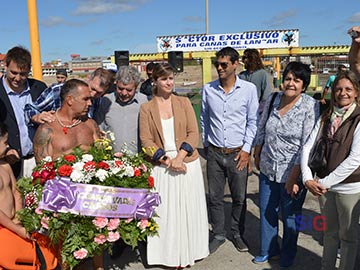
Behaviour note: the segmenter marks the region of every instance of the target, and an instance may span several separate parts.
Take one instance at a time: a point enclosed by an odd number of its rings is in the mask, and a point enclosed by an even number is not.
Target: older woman
[[[354,73],[349,70],[337,76],[333,85],[329,109],[324,113],[311,134],[302,152],[301,165],[304,185],[316,196],[320,196],[320,201],[323,206],[322,213],[326,220],[326,228],[324,234],[324,245],[322,261],[322,270],[335,269],[338,244],[340,238],[341,253],[340,270],[354,269],[357,247],[357,229],[359,220],[360,204],[360,128],[358,124],[360,120],[359,93],[359,83]],[[325,157],[326,162],[321,167],[309,161],[309,153],[317,141],[322,139],[326,146]]]
[[[260,230],[261,242],[260,255],[253,259],[254,264],[261,264],[266,262],[270,259],[280,258],[280,266],[287,267],[292,265],[296,255],[297,247],[298,229],[295,222],[296,218],[301,212],[306,192],[300,191],[302,184],[298,184],[300,173],[300,156],[301,150],[316,122],[319,112],[319,104],[311,97],[304,93],[310,82],[311,71],[308,65],[298,62],[290,62],[286,67],[283,73],[283,91],[271,95],[265,105],[264,111],[259,123],[254,152],[255,164],[260,171],[259,195],[260,199]],[[278,218],[280,208],[284,227],[283,239],[281,249],[278,242]]]
[[[208,245],[208,223],[203,176],[197,149],[199,137],[198,128],[195,114],[189,99],[172,94],[174,86],[174,73],[172,67],[168,64],[158,64],[154,67],[152,75],[154,96],[152,100],[141,105],[140,116],[140,137],[143,148],[152,159],[155,164],[152,174],[155,180],[155,187],[161,197],[161,204],[157,209],[159,229],[159,237],[148,238],[147,256],[149,265],[164,265],[172,267],[184,267],[194,264],[196,260],[202,259],[209,254]]]

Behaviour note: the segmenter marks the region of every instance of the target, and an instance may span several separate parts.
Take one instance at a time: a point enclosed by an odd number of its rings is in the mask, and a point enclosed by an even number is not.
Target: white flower
[[[77,162],[72,165],[73,170],[80,171],[82,170],[85,163],[83,162]]]
[[[108,172],[107,171],[103,169],[99,169],[95,174],[96,177],[102,182],[104,182],[108,176]]]
[[[114,132],[109,131],[107,132],[109,137],[111,141],[115,141],[115,137]]]
[[[122,170],[120,167],[111,167],[111,169],[110,170],[113,175],[115,175]]]
[[[71,178],[73,182],[79,182],[79,183],[83,182],[84,175],[81,171],[77,170],[73,170],[73,171],[70,176],[70,178]]]
[[[134,170],[132,166],[126,166],[124,174],[129,177],[133,177],[134,175]]]
[[[52,160],[51,156],[47,156],[42,160],[46,162],[51,162]]]
[[[86,154],[82,155],[82,161],[85,162],[92,161],[93,160],[93,156],[90,154]]]

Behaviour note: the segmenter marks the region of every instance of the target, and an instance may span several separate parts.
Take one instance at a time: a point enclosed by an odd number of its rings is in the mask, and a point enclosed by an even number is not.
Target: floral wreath
[[[132,154],[125,150],[116,153],[112,152],[111,139],[102,139],[97,141],[87,152],[78,147],[74,149],[71,154],[67,154],[54,160],[48,157],[41,161],[34,169],[31,177],[18,179],[17,186],[25,201],[25,207],[16,213],[18,217],[28,232],[40,232],[48,235],[52,244],[61,246],[61,260],[63,265],[72,269],[83,260],[101,253],[104,249],[108,248],[110,253],[112,244],[120,238],[127,244],[133,247],[137,246],[139,241],[145,241],[147,237],[158,235],[158,226],[153,218],[156,214],[153,209],[159,204],[158,194],[153,190],[154,184],[154,179],[150,174],[153,166],[143,158],[143,154]],[[114,196],[120,187],[128,192],[136,191],[144,195],[139,205],[135,206],[136,212],[123,217],[96,215],[87,215],[74,211],[74,206],[79,200],[79,194],[75,191],[80,187],[87,189],[92,186],[101,191],[109,187],[112,193],[105,196],[96,194],[92,192],[86,193],[85,200],[94,199],[91,203],[95,205],[105,199],[108,204],[102,203],[103,208],[113,210],[120,205],[128,207],[134,205],[134,198],[121,198]],[[113,209],[107,205],[114,205],[114,201],[118,204]]]

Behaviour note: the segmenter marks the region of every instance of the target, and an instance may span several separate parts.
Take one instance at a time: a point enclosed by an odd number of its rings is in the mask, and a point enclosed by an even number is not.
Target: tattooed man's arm
[[[44,158],[48,156],[52,157],[53,156],[53,152],[52,141],[53,132],[52,128],[48,125],[44,124],[39,126],[36,132],[34,137],[33,144],[35,158],[37,163],[40,161]]]

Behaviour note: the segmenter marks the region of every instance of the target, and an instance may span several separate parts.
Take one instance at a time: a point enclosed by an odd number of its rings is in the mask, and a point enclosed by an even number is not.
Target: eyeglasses
[[[216,61],[215,63],[214,61],[214,65],[217,69],[220,65],[222,69],[226,69],[228,67],[229,63],[230,62],[220,62]]]

